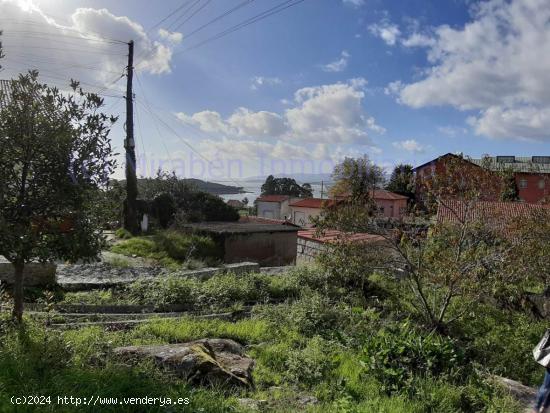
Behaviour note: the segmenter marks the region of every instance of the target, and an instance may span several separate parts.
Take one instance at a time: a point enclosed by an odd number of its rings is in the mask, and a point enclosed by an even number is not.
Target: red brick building
[[[464,173],[476,176],[481,176],[487,172],[494,173],[494,179],[487,179],[479,181],[482,186],[480,200],[491,201],[498,201],[503,182],[498,173],[508,171],[513,174],[519,200],[523,202],[535,204],[540,203],[550,203],[550,156],[535,156],[527,157],[505,156],[485,157],[478,159],[463,157],[448,153],[419,166],[414,169],[416,182],[417,199],[422,200],[427,186],[432,179],[445,173],[445,164],[451,159],[455,159],[462,163]]]

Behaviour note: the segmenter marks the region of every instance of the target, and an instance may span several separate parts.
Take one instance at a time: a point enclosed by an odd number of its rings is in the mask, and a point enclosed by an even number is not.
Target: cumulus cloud
[[[377,23],[369,26],[369,31],[374,35],[381,38],[386,44],[391,46],[395,45],[401,33],[399,27],[386,19],[385,19]]]
[[[172,43],[175,44],[181,43],[183,37],[182,33],[178,32],[171,32],[167,30],[161,28],[158,32],[160,37],[167,40]]]
[[[263,111],[253,111],[242,107],[237,109],[225,120],[218,112],[204,111],[190,115],[183,113],[176,114],[180,121],[197,126],[205,132],[213,132],[232,137],[272,139],[280,139],[290,142],[338,144],[336,143],[351,143],[370,144],[369,132],[384,133],[385,129],[376,123],[375,119],[366,112],[362,105],[366,80],[358,78],[344,82],[327,85],[308,87],[297,90],[294,95],[294,101],[288,102],[290,107],[282,113]]]
[[[334,61],[327,64],[321,66],[322,70],[326,71],[327,72],[340,72],[346,69],[349,59],[352,56],[345,50],[341,52],[341,57],[338,59]]]
[[[261,87],[264,86],[272,86],[282,84],[282,80],[281,79],[277,77],[272,77],[256,76],[254,77],[253,77],[251,81],[252,81],[250,88],[253,90],[257,90]]]
[[[0,0],[0,15],[7,20],[2,25],[3,33],[2,40],[6,57],[2,62],[5,69],[2,77],[15,77],[18,73],[25,72],[29,69],[39,69],[47,82],[67,85],[70,77],[95,84],[100,83],[110,83],[118,74],[122,74],[126,65],[127,45],[109,41],[115,39],[125,42],[135,40],[136,69],[156,74],[169,73],[172,53],[171,41],[163,39],[157,41],[151,38],[140,24],[125,16],[116,16],[106,9],[78,8],[69,16],[68,21],[62,24],[41,12],[39,8],[13,0]]]
[[[415,140],[413,139],[408,139],[410,140],[397,141],[392,143],[393,147],[399,150],[402,150],[413,153],[422,153],[426,151],[427,147],[424,145],[422,145]]]
[[[428,35],[420,33],[414,32],[406,38],[401,40],[401,44],[406,47],[427,47],[435,45],[435,39]]]
[[[399,92],[399,98],[401,102],[415,108],[433,105],[450,105],[462,110],[474,110],[478,113],[468,120],[477,134],[495,138],[511,138],[541,140],[550,140],[549,116],[550,112],[550,56],[547,51],[547,46],[550,42],[550,3],[546,0],[490,0],[474,6],[472,20],[459,29],[445,25],[435,28],[430,39],[417,38],[416,45],[427,47],[427,56],[431,65],[421,80],[403,86]]]

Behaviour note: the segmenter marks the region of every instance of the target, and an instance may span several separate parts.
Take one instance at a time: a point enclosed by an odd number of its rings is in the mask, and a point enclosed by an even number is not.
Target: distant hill
[[[295,174],[274,174],[274,178],[281,178],[285,177],[294,179],[300,183],[311,183],[311,184],[324,182],[327,183],[331,183],[332,179],[331,174],[325,173],[321,174],[305,173],[297,173]],[[248,177],[243,180],[247,181],[258,181],[265,182],[267,175],[265,176],[256,176]]]
[[[182,180],[189,184],[194,186],[199,190],[213,194],[219,195],[226,194],[235,194],[244,193],[243,187],[241,187],[226,185],[213,182],[204,181],[199,179],[192,178],[182,179]]]
[[[181,180],[188,184],[193,186],[198,190],[209,193],[215,195],[222,195],[235,194],[246,193],[242,187],[221,184],[213,182],[204,181],[199,179],[193,178],[183,178]],[[125,180],[120,180],[121,184],[125,184]],[[142,178],[137,181],[143,181]]]

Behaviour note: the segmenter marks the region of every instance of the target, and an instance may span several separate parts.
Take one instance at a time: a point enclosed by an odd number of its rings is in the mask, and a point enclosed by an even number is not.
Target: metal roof
[[[4,80],[0,79],[0,109],[1,109],[8,105],[11,99],[12,91],[12,81],[8,80]]]
[[[192,223],[184,225],[182,228],[204,233],[225,234],[233,234],[262,233],[285,232],[297,232],[299,228],[294,226],[287,225],[283,223],[276,224],[272,223],[261,223],[236,221],[238,222],[208,222]]]
[[[512,162],[503,162],[497,158],[503,159],[506,157],[486,157],[478,159],[467,159],[471,162],[479,166],[486,167],[493,171],[503,171],[509,169],[515,172],[524,173],[550,173],[550,163],[543,163],[533,162],[533,157],[519,157],[509,157],[515,160]]]

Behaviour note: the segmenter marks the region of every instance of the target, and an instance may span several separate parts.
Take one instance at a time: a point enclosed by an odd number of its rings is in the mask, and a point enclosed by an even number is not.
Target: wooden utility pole
[[[126,106],[126,137],[124,145],[126,154],[126,165],[125,169],[126,179],[126,190],[127,194],[124,206],[124,228],[135,235],[139,232],[137,208],[137,192],[136,160],[134,135],[133,112],[133,92],[132,88],[133,76],[133,65],[134,43],[132,39],[128,44],[129,48],[128,57],[127,75]]]

